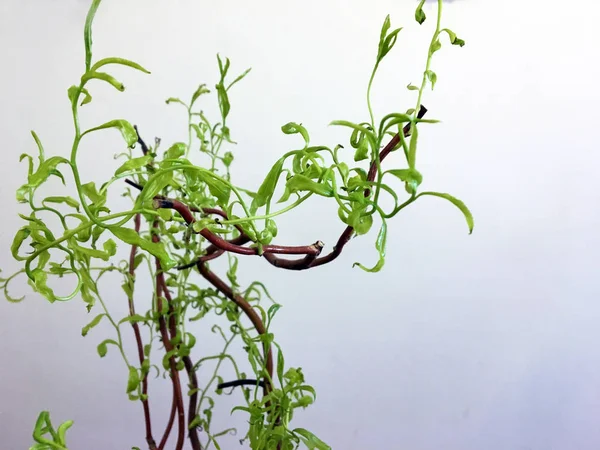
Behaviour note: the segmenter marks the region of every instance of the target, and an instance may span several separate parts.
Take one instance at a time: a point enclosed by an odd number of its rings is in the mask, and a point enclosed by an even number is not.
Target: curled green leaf
[[[309,135],[305,127],[299,124],[293,122],[289,122],[281,127],[282,132],[289,135],[294,134],[300,134],[303,138],[305,142],[306,146],[308,146],[310,139]]]
[[[463,214],[467,222],[469,233],[471,235],[474,227],[474,220],[473,216],[471,212],[465,204],[460,200],[447,193],[431,192],[422,192],[416,197],[427,196],[432,196],[439,197],[445,199],[449,201],[457,207]]]
[[[252,205],[252,210],[255,211],[259,208],[266,205],[271,200],[280,175],[283,169],[284,159],[279,159],[273,166],[265,178],[258,190],[257,194],[253,200]]]
[[[81,331],[81,335],[85,337],[91,329],[98,325],[101,321],[106,315],[105,313],[101,313],[94,317],[94,318],[90,323],[83,327]]]
[[[371,268],[368,268],[357,262],[352,266],[357,266],[364,270],[368,272],[379,272],[383,268],[385,261],[386,246],[387,236],[387,224],[385,220],[383,220],[376,242],[376,249],[379,254],[379,259],[375,266]]]
[[[415,12],[415,19],[419,24],[423,24],[426,19],[426,16],[423,10],[423,7],[426,1],[427,0],[421,0]]]
[[[104,357],[107,353],[107,348],[109,344],[114,346],[119,347],[119,345],[115,340],[111,339],[107,339],[103,341],[97,346],[97,351],[100,357]]]
[[[427,70],[426,73],[426,75],[431,84],[432,90],[433,90],[437,81],[437,74],[431,70]]]
[[[67,205],[79,211],[80,205],[78,201],[71,197],[67,196],[53,196],[49,197],[46,197],[42,202],[43,204],[48,203],[66,204]]]
[[[141,237],[135,230],[123,227],[111,227],[110,230],[117,238],[130,245],[136,245],[159,259],[161,263],[163,270],[168,270],[172,268],[176,265],[176,262],[172,260],[163,243],[155,243]]]
[[[130,159],[120,166],[115,172],[115,176],[125,172],[133,171],[145,166],[152,160],[152,155],[146,155],[144,156]]]
[[[126,391],[128,394],[136,390],[140,384],[140,380],[139,375],[137,369],[130,365],[129,369],[129,373]]]
[[[150,71],[149,71],[137,63],[123,58],[113,57],[109,57],[100,60],[93,65],[88,71],[95,72],[104,65],[113,64],[121,65],[133,68],[147,74],[150,74]]]
[[[97,79],[108,83],[114,87],[119,91],[122,92],[125,90],[125,86],[120,82],[110,75],[106,73],[102,72],[93,72],[91,71],[86,73],[82,76],[81,81],[82,85],[86,84],[89,80]]]
[[[96,127],[86,130],[82,135],[82,137],[87,134],[99,130],[111,128],[117,128],[121,133],[128,147],[133,147],[137,143],[138,137],[137,133],[132,125],[127,121],[123,119],[117,119],[108,122]]]
[[[325,183],[320,183],[316,182],[305,176],[300,174],[296,174],[289,179],[286,184],[287,187],[291,193],[302,191],[306,191],[322,196],[329,197],[333,197],[333,191],[332,187]]]
[[[331,450],[331,447],[324,442],[315,435],[309,431],[303,428],[297,428],[292,431],[298,435],[308,450]]]

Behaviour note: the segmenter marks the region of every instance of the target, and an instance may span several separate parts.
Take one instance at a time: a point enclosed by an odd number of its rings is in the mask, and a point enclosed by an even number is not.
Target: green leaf
[[[352,211],[348,218],[348,224],[353,227],[357,235],[363,235],[367,233],[371,228],[373,223],[373,219],[372,215],[364,215],[364,207],[359,207]]]
[[[354,130],[358,130],[359,132],[363,133],[366,138],[369,139],[369,144],[370,142],[372,148],[377,147],[377,138],[374,132],[365,126],[353,123],[348,121],[342,120],[335,120],[330,123],[330,125],[339,126],[343,126],[351,128]]]
[[[177,159],[182,156],[185,155],[187,149],[187,145],[182,142],[178,142],[174,144],[166,151],[165,155],[165,159]]]
[[[68,420],[61,424],[57,429],[58,443],[63,446],[66,446],[66,433],[70,427],[74,424],[72,420]]]
[[[82,185],[82,191],[86,197],[88,197],[91,201],[93,203],[97,205],[103,205],[106,201],[106,193],[103,195],[98,192],[94,182],[90,182]]]
[[[81,78],[82,85],[85,84],[91,80],[96,79],[107,82],[121,92],[125,91],[125,86],[120,82],[110,75],[106,73],[102,72],[94,72],[90,71],[85,73]]]
[[[457,37],[455,33],[449,29],[448,30],[447,28],[442,30],[442,32],[446,32],[452,45],[457,45],[461,47],[465,46],[465,41]]]
[[[144,202],[152,199],[158,194],[167,186],[172,183],[173,177],[173,172],[169,171],[170,172],[164,172],[152,177],[144,187],[140,201]]]
[[[103,341],[97,346],[97,351],[100,357],[104,357],[107,353],[107,348],[108,344],[111,344],[117,347],[119,347],[119,345],[115,340],[111,339],[107,339]]]
[[[17,254],[24,240],[30,236],[31,230],[27,227],[22,227],[16,234],[13,240],[11,247],[11,253],[14,259],[18,261],[23,261],[27,259],[26,257],[22,257]]]
[[[80,105],[81,106],[88,104],[92,101],[92,97],[88,90],[84,88],[83,87],[81,92],[85,95],[83,96],[85,96]]]
[[[109,261],[110,257],[116,255],[116,243],[110,239],[103,244],[104,251],[96,249],[91,248],[87,248],[77,245],[74,240],[70,240],[69,243],[70,247],[79,252],[91,258],[96,258],[100,259],[104,261]]]
[[[222,119],[225,120],[229,113],[231,108],[226,88],[222,83],[218,83],[216,86],[218,101]]]
[[[122,65],[133,68],[147,74],[152,73],[140,65],[132,61],[123,58],[113,57],[109,57],[100,60],[93,65],[88,71],[95,72],[101,67],[105,65],[112,64]]]
[[[178,98],[171,97],[166,100],[166,104],[177,103],[182,105],[187,108],[188,108],[187,104]]]
[[[140,380],[139,375],[137,369],[132,366],[129,366],[129,373],[127,385],[126,393],[130,393],[136,390],[140,384]]]
[[[308,191],[321,196],[329,197],[333,197],[333,189],[328,184],[316,182],[305,176],[300,174],[296,174],[289,179],[286,184],[287,187],[290,191],[292,193],[300,191]]]
[[[49,197],[45,198],[42,202],[43,204],[48,203],[63,203],[79,211],[80,205],[78,201],[73,198],[68,196],[63,196],[65,197]]]
[[[277,362],[277,375],[280,382],[283,382],[284,378],[283,377],[283,372],[285,363],[284,362],[284,357],[283,353],[280,348],[278,351]]]
[[[287,135],[296,134],[300,134],[303,138],[305,142],[306,146],[308,146],[310,140],[309,135],[305,127],[299,124],[293,122],[289,122],[281,127],[282,132]]]
[[[136,323],[140,322],[145,323],[147,320],[147,318],[138,314],[133,314],[135,315],[125,317],[119,321],[119,325],[126,322],[131,323]]]
[[[82,106],[91,102],[92,100],[92,96],[86,88],[73,85],[68,90],[68,97],[72,104],[76,102],[80,94],[84,94],[84,98],[80,104]]]
[[[82,336],[86,336],[90,330],[99,324],[104,316],[107,314],[103,313],[102,314],[98,314],[91,322],[82,328],[81,333]]]
[[[259,189],[255,198],[253,199],[252,206],[253,211],[255,211],[259,208],[266,205],[272,197],[278,180],[283,168],[284,160],[280,158],[273,166],[265,178]]]
[[[431,82],[432,90],[433,90],[437,81],[437,77],[436,73],[431,70],[427,70],[429,71],[426,71],[426,75],[430,82]]]
[[[442,45],[439,39],[438,39],[432,43],[430,49],[430,55],[432,55],[442,47]]]
[[[423,179],[422,174],[415,169],[395,169],[384,172],[395,176],[405,183],[405,187],[406,191],[410,194],[416,193],[417,187],[421,184]]]
[[[368,159],[369,155],[369,147],[368,142],[366,139],[362,139],[355,152],[354,157],[354,161],[357,162]]]
[[[418,137],[418,129],[417,125],[413,123],[411,127],[411,137],[409,145],[409,150],[407,160],[408,160],[409,168],[414,169],[416,162],[416,157]]]
[[[413,91],[419,90],[420,89],[416,86],[412,85],[412,84],[411,82],[408,86],[407,84],[407,89]]]
[[[305,429],[301,428],[297,428],[292,431],[298,435],[303,442],[309,450],[331,450],[331,447],[321,440],[311,432]]]
[[[52,289],[47,286],[47,273],[40,269],[33,269],[32,275],[31,284],[33,288],[51,302],[55,302],[56,298]]]
[[[392,113],[387,115],[382,119],[380,124],[379,133],[382,137],[390,128],[398,124],[408,123],[413,120],[411,116],[407,114],[399,113]]]
[[[82,137],[87,134],[91,132],[103,129],[114,128],[118,129],[121,133],[125,141],[130,148],[134,146],[137,142],[138,138],[137,133],[132,125],[128,121],[121,119],[117,119],[108,122],[102,125],[89,129],[82,134]]]
[[[201,84],[194,93],[191,100],[190,107],[195,103],[195,102],[201,95],[210,93],[210,89],[206,88],[206,84]]]
[[[379,272],[383,268],[385,261],[386,244],[387,236],[387,225],[385,220],[383,220],[376,242],[376,248],[379,253],[379,259],[375,266],[371,268],[367,268],[358,262],[354,263],[353,267],[357,266],[364,270],[368,272]]]
[[[70,164],[68,160],[62,157],[56,156],[48,159],[42,162],[38,168],[39,169],[28,177],[28,187],[36,187],[40,185],[50,177],[50,175],[57,175],[56,167],[60,164]]]
[[[223,164],[227,167],[229,167],[233,161],[234,159],[234,155],[230,152],[226,152],[223,157]]]
[[[85,57],[86,71],[89,71],[91,66],[92,52],[92,24],[97,10],[102,0],[93,0],[87,15],[84,30]]]
[[[163,270],[168,270],[174,267],[176,263],[167,252],[163,243],[155,243],[141,237],[135,230],[123,227],[111,227],[110,230],[117,238],[130,245],[136,245],[159,259]]]
[[[423,6],[424,6],[426,0],[421,0],[415,12],[415,19],[419,24],[423,24],[426,19],[426,16],[423,10]]]
[[[115,176],[116,176],[124,172],[132,171],[138,169],[147,165],[152,159],[152,155],[147,155],[141,157],[133,158],[127,161],[118,168],[115,172]]]
[[[213,176],[210,173],[204,172],[204,180],[208,186],[210,192],[213,196],[217,198],[218,202],[223,206],[228,204],[231,193],[231,189],[229,185],[221,179]]]
[[[377,65],[387,54],[392,49],[396,42],[398,33],[400,32],[402,28],[395,29],[388,35],[388,31],[391,26],[390,16],[388,14],[382,26],[378,48]]]
[[[445,199],[449,201],[457,207],[463,214],[467,222],[469,233],[471,235],[474,227],[474,220],[473,216],[471,212],[465,204],[460,200],[446,193],[432,192],[422,192],[416,197],[427,196],[432,196],[439,197]]]

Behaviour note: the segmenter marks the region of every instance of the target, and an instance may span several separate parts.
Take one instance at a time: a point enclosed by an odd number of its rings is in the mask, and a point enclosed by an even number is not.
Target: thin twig
[[[228,382],[221,383],[217,385],[217,389],[223,390],[230,387],[234,388],[240,386],[255,386],[257,385],[264,388],[264,381],[260,380],[250,379],[238,379],[240,380],[235,380]]]

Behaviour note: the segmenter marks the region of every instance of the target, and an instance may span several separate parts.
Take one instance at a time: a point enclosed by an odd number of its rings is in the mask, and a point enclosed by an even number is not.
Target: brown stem
[[[198,399],[198,380],[194,369],[194,365],[189,356],[184,356],[183,361],[188,375],[190,387],[193,391],[189,398],[188,415],[188,429],[189,437],[193,450],[202,450],[202,448],[196,427],[190,427],[196,415],[196,411]]]
[[[199,233],[216,247],[222,250],[244,255],[259,255],[261,251],[257,248],[245,247],[234,244],[220,237],[206,228],[203,228]],[[263,245],[262,250],[263,254],[272,253],[294,255],[318,255],[321,251],[323,245],[320,241],[314,244],[303,246],[293,246]],[[178,200],[165,198],[154,197],[154,207],[158,209],[161,208],[168,208],[176,210],[182,217],[188,225],[192,225],[196,220],[191,211],[186,205]]]
[[[185,437],[185,415],[181,383],[174,354],[169,357],[169,363],[174,390],[173,393],[177,410],[178,428],[178,435],[177,439],[176,450],[182,450]],[[169,294],[167,290],[162,288],[165,284],[164,277],[160,261],[156,257],[156,279],[157,309],[159,312],[159,327],[164,347],[167,352],[171,352],[174,348],[172,344],[164,315],[162,313],[163,308],[161,292],[166,298]],[[159,450],[163,450],[170,431],[169,426],[160,442],[164,445],[159,447]],[[152,237],[153,242],[158,242],[161,240],[154,231]],[[170,320],[171,335],[175,333],[174,322]],[[156,228],[156,221],[153,228]],[[171,318],[175,315],[171,313]]]
[[[146,372],[142,380],[142,396],[141,401],[143,406],[146,435],[146,441],[150,450],[156,450],[156,443],[153,437],[149,403],[147,398],[148,388],[148,375]],[[134,332],[140,365],[143,366],[145,359],[142,338],[138,322],[131,322],[132,327]],[[135,280],[135,257],[137,250],[137,245],[132,245],[130,253],[129,264],[129,273],[133,283]],[[133,293],[128,296],[129,310],[130,318],[136,314]],[[134,219],[135,227],[135,231],[139,234],[141,222],[140,214],[137,214]]]
[[[188,434],[193,450],[202,450],[196,427],[190,429],[189,426],[193,420],[196,414],[197,394],[198,383],[191,359],[189,356],[184,356],[182,359],[184,363],[191,387],[194,391],[193,395],[190,397],[188,413]],[[176,320],[174,320],[175,316],[173,309],[173,301],[165,281],[163,273],[158,275],[162,293],[165,297],[169,305],[170,317],[170,327],[171,339],[176,335]]]
[[[243,296],[234,292],[224,281],[208,268],[206,264],[198,264],[198,268],[203,277],[213,285],[218,290],[224,295],[235,303],[245,314],[249,319],[258,333],[263,336],[266,332],[266,329],[259,314],[254,309]],[[265,377],[263,389],[264,396],[268,394],[271,388],[269,380],[272,380],[273,374],[273,365],[272,352],[270,346],[264,345],[263,349],[265,356],[265,364],[268,377]]]
[[[145,155],[148,153],[149,149],[145,142],[143,140],[140,136],[137,125],[134,125],[134,128],[136,132],[138,138],[137,141],[140,145],[143,153]]]
[[[176,402],[177,395],[175,390],[175,386],[173,386],[172,404],[171,405],[170,414],[164,434],[159,445],[159,450],[163,450],[165,446],[172,429],[174,423],[177,410],[177,400]]]
[[[289,260],[280,258],[275,255],[265,255],[265,259],[273,266],[289,270],[303,270],[329,263],[338,257],[341,253],[344,247],[350,240],[354,231],[352,227],[347,226],[340,236],[334,248],[329,254],[310,260],[305,259],[295,260]],[[400,142],[400,136],[398,132],[381,151],[379,155],[380,164]],[[373,182],[377,173],[377,161],[372,161],[366,181]],[[427,110],[422,104],[417,116],[420,119],[426,114]],[[404,127],[402,131],[405,137],[410,136],[410,124]],[[370,196],[370,189],[365,189],[365,197]]]

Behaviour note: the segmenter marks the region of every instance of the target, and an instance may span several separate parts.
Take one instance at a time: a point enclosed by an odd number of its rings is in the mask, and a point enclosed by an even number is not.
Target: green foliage
[[[454,46],[466,44],[449,29],[441,27],[442,1],[438,1],[437,20],[420,86],[408,85],[417,95],[416,106],[406,111],[390,111],[377,123],[370,95],[377,71],[396,45],[402,28],[392,29],[390,17],[386,17],[381,28],[373,70],[367,86],[367,110],[362,121],[336,120],[330,124],[347,129],[351,151],[341,146],[311,145],[309,132],[300,122],[287,122],[280,129],[301,147],[287,151],[272,166],[256,191],[233,184],[230,170],[235,159],[228,119],[232,112],[232,88],[250,72],[250,68],[231,80],[231,60],[217,56],[218,80],[214,87],[219,116],[213,120],[198,108],[212,92],[201,83],[187,101],[172,97],[165,102],[185,108],[188,132],[187,142],[175,142],[160,154],[157,147],[142,146],[143,154],[133,148],[142,142],[135,127],[126,119],[115,119],[82,132],[79,123],[81,106],[91,102],[96,82],[106,82],[122,93],[125,86],[108,72],[114,64],[130,68],[138,75],[151,73],[135,61],[110,56],[93,62],[92,25],[101,0],[93,0],[84,27],[85,71],[68,92],[73,117],[74,133],[70,157],[54,156],[47,158],[40,138],[32,131],[38,154],[37,164],[32,155],[22,154],[20,160],[27,162],[27,181],[17,191],[17,201],[26,204],[29,212],[20,216],[24,222],[12,241],[11,254],[23,267],[16,273],[0,280],[0,288],[11,303],[23,300],[8,294],[9,282],[24,273],[33,289],[51,302],[70,300],[80,295],[89,311],[100,309],[80,332],[85,337],[100,323],[111,328],[111,335],[96,345],[100,357],[119,353],[127,369],[126,393],[131,400],[146,401],[142,386],[151,372],[171,378],[189,367],[197,339],[185,329],[189,321],[228,321],[228,327],[213,325],[211,329],[224,346],[220,354],[204,356],[192,365],[193,372],[208,373],[208,383],[197,387],[190,380],[188,396],[198,399],[187,429],[202,430],[203,448],[219,447],[219,438],[236,430],[215,430],[212,421],[216,396],[220,396],[224,364],[234,371],[238,379],[246,379],[241,363],[265,386],[241,387],[240,403],[233,411],[245,414],[249,426],[243,437],[256,450],[307,448],[322,450],[331,448],[307,429],[290,426],[296,411],[310,406],[317,399],[314,389],[306,383],[302,368],[288,367],[270,328],[280,304],[265,305],[272,300],[265,286],[256,280],[244,288],[238,277],[238,258],[227,252],[229,288],[198,285],[196,270],[176,270],[176,266],[193,267],[200,257],[211,257],[211,247],[228,240],[235,250],[237,240],[251,241],[243,251],[262,255],[278,234],[276,217],[300,206],[315,195],[334,203],[341,222],[357,236],[369,235],[375,223],[380,227],[374,242],[379,259],[372,267],[354,263],[367,272],[377,272],[384,268],[388,230],[393,217],[422,196],[435,196],[448,200],[463,213],[471,233],[474,218],[464,203],[449,194],[419,190],[424,178],[416,166],[421,124],[438,122],[418,116],[426,83],[434,87],[439,79],[430,67],[433,55],[442,48],[440,36],[444,32]],[[114,170],[114,175],[99,185],[82,179],[77,159],[84,136],[109,129],[119,130],[124,142],[123,161]],[[66,422],[54,431],[47,412],[42,412],[35,426],[33,450],[66,449],[65,432],[73,422]],[[124,317],[115,318],[100,294],[100,279],[109,274],[123,278],[121,285],[131,311]],[[147,311],[135,311],[137,271],[147,270],[156,283],[151,306]],[[132,186],[122,195],[133,201],[130,208],[114,212],[107,190],[127,177]],[[135,364],[123,346],[122,326],[133,326],[140,338],[138,349],[143,357]],[[43,197],[43,186],[52,176],[63,181],[65,194]],[[406,162],[383,171],[382,159],[388,152],[402,150]],[[233,344],[242,344],[248,359],[244,364],[229,354]],[[426,20],[422,0],[414,15],[420,25]],[[156,363],[153,342],[160,338],[162,363]],[[56,287],[71,286],[69,295],[61,296],[55,292]],[[129,259],[115,261],[120,250],[132,253]],[[41,219],[47,213],[58,219],[57,226]],[[405,193],[388,184],[394,181],[403,183]],[[183,205],[191,219],[175,205]],[[271,354],[277,359],[271,370]]]
[[[66,437],[66,433],[73,424],[73,421],[70,420],[63,423],[56,429],[52,425],[49,412],[43,411],[39,415],[34,428],[33,437],[35,444],[28,450],[67,450]]]

